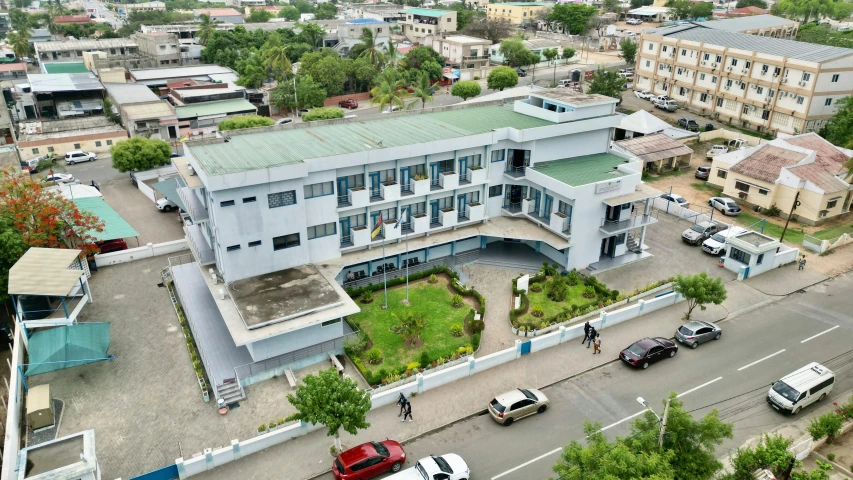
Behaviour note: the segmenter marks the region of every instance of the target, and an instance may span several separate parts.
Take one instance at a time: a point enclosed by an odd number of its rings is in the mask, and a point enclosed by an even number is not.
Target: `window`
[[[101,141],[96,141],[95,143],[96,147],[100,147],[101,145]]]
[[[749,192],[750,186],[750,185],[740,181],[736,181],[735,184],[735,188],[743,192]]]
[[[835,207],[836,207],[838,199],[839,198],[835,198],[828,201],[826,209],[831,209]]]
[[[731,87],[733,84],[733,80],[731,79],[727,79],[726,83],[726,87]]]
[[[768,89],[768,97],[773,98],[775,95],[775,91],[772,89]]]
[[[798,96],[796,102],[799,105],[803,105],[804,103],[804,97],[800,96]]]
[[[710,55],[709,53],[705,53],[703,57],[703,60],[707,61],[710,60]]]
[[[489,196],[490,198],[494,197],[498,197],[502,196],[503,192],[503,185],[498,185],[494,186],[490,186],[489,189]]]
[[[651,62],[650,60],[646,60],[646,67],[650,67],[651,66]]]
[[[833,76],[832,74],[831,81],[833,83],[837,83],[839,79],[839,74],[834,74]]]
[[[804,72],[802,76],[802,81],[804,81],[805,82],[810,80],[811,74],[807,72]]]
[[[819,218],[823,218],[827,217],[827,211],[825,210],[823,210],[819,212]]]
[[[743,105],[742,110],[742,114],[744,114],[745,115],[749,113],[749,105]]]
[[[273,247],[274,251],[295,247],[300,245],[300,241],[299,232],[294,234],[286,235],[273,238]]]
[[[683,87],[680,87],[679,94],[681,96],[686,96],[688,91],[689,90]]]
[[[733,67],[737,66],[738,62],[738,60],[736,59],[732,59],[731,64],[732,68]]]
[[[235,205],[235,201],[233,200],[229,200],[227,201],[222,201],[220,202],[220,206],[223,207],[233,206]]]
[[[295,191],[290,191],[280,192],[276,193],[268,194],[268,198],[269,208],[275,208],[297,204],[296,203]]]
[[[726,170],[718,169],[717,172],[717,177],[720,178],[724,179],[727,178],[727,172]]]
[[[756,92],[759,95],[763,94],[764,88],[765,87],[757,87]]]
[[[774,76],[779,76],[781,72],[781,67],[774,67]]]
[[[225,249],[228,251],[233,251],[240,250],[242,246],[238,245],[231,245],[233,246],[229,246]]]
[[[761,195],[765,195],[765,197],[769,193],[767,189],[760,188],[759,187],[758,192]]]
[[[705,80],[706,75],[704,73],[700,73],[700,80]]]
[[[77,143],[75,143],[74,146],[75,149],[79,149],[81,148],[81,144]]]
[[[32,151],[33,154],[37,154],[39,153],[39,149],[37,148],[33,148]]]
[[[53,153],[54,151],[54,147],[48,147],[47,150],[49,153]]]
[[[304,198],[307,199],[334,194],[334,189],[333,182],[329,181],[329,182],[318,183],[304,186]]]
[[[678,68],[677,69],[677,75],[682,75],[682,74],[684,70],[684,69],[680,67]]]
[[[825,106],[830,106],[832,103],[832,98],[829,98],[825,99]]]
[[[822,390],[828,387],[834,383],[835,378],[833,377],[832,377],[816,385],[809,390],[810,395],[813,395]]]
[[[649,46],[648,50],[654,50],[654,44],[650,43],[648,44],[648,48]]]
[[[712,76],[712,84],[716,84],[717,82],[717,78],[718,80],[717,76]]]
[[[107,144],[108,146],[113,144],[112,140],[107,140],[106,142],[106,146]]]
[[[748,265],[750,263],[751,257],[749,253],[743,251],[733,247],[730,249],[729,258]]]
[[[721,63],[722,60],[722,56],[718,55],[716,55],[716,60],[715,58],[716,63]]]
[[[761,265],[763,261],[764,256],[763,252],[762,254],[759,254],[757,258],[756,265]]]
[[[615,245],[621,245],[625,243],[627,233],[623,233],[618,235],[617,234],[615,241]]]
[[[258,240],[256,241],[252,241],[248,243],[248,246],[251,247],[256,247],[261,245],[262,243],[262,241]]]
[[[667,52],[668,47],[664,45],[663,47],[662,45],[662,52],[665,52],[663,53]]]
[[[766,74],[769,68],[770,67],[766,64],[763,64],[761,70],[762,74]]]
[[[256,197],[254,196],[250,196],[252,197],[246,197],[242,199],[242,202],[245,203],[251,203],[256,202]]]
[[[704,93],[700,94],[700,102],[705,103],[707,103],[708,98],[708,94]]]
[[[724,98],[717,98],[716,105],[718,107],[722,107]]]
[[[687,53],[686,49],[682,49],[681,55],[684,56],[688,55],[687,54]]]
[[[336,233],[336,224],[333,222],[330,223],[308,227],[307,230],[307,237],[309,240],[323,237],[333,235]]]
[[[741,90],[745,90],[746,82],[740,82],[740,88]]]
[[[341,323],[341,318],[336,318],[338,319],[335,319],[327,321],[321,323],[321,328]]]

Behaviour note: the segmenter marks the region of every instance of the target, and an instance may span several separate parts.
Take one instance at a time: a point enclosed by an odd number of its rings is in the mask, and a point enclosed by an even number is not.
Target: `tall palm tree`
[[[206,14],[199,15],[200,20],[198,30],[198,36],[200,45],[205,45],[210,37],[212,36],[215,31],[215,23],[217,22],[211,19],[210,15]]]
[[[264,64],[272,73],[276,80],[280,81],[286,78],[292,71],[292,65],[287,55],[290,46],[278,44],[280,45],[270,46],[263,51]]]
[[[389,65],[396,66],[398,53],[392,37],[389,36],[387,43],[383,45],[383,52]]]
[[[414,92],[411,96],[422,102],[422,109],[425,108],[425,103],[432,102],[434,101],[434,95],[438,88],[432,83],[428,73],[426,72],[421,72],[417,83],[414,87]],[[406,107],[409,109],[413,108],[417,101],[413,101]]]
[[[369,28],[363,28],[359,39],[365,46],[365,50],[361,53],[360,58],[364,58],[372,65],[379,69],[385,62],[385,58],[378,45],[377,45],[373,30]]]
[[[377,104],[380,112],[386,108],[392,109],[396,107],[401,109],[406,107],[405,99],[409,96],[404,80],[394,68],[386,68],[379,76],[377,85],[370,91],[371,95],[370,104]]]
[[[25,31],[15,31],[7,33],[7,43],[12,49],[19,61],[23,61],[23,57],[27,56],[30,52],[29,35],[28,31],[24,30]]]

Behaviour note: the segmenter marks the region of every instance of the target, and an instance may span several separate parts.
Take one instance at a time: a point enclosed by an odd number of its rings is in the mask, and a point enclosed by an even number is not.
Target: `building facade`
[[[121,57],[138,54],[138,46],[135,40],[124,38],[92,40],[72,40],[41,42],[34,43],[35,53],[40,62],[61,61],[84,61],[84,52],[103,52],[110,57]]]
[[[21,158],[25,160],[47,154],[54,154],[58,158],[64,157],[65,153],[76,150],[82,150],[101,154],[108,153],[110,148],[120,141],[128,138],[127,132],[120,126],[103,117],[104,116],[62,120],[26,122],[19,124],[20,133],[17,145]]]
[[[465,70],[478,70],[488,65],[490,59],[489,52],[490,40],[462,35],[449,35],[434,38],[432,44],[434,50],[445,58],[446,65]],[[477,73],[478,76],[485,76]]]
[[[554,3],[548,2],[509,2],[505,3],[491,3],[485,7],[487,19],[494,20],[506,20],[515,25],[526,25],[532,23],[536,23],[536,14],[541,11],[546,10],[553,7]]]
[[[398,22],[401,27],[401,33],[409,39],[414,42],[419,40],[426,36],[439,35],[451,32],[455,32],[457,28],[457,12],[450,10],[440,10],[420,8],[405,9],[401,13],[406,17]]]
[[[337,27],[338,44],[333,47],[343,56],[346,56],[350,49],[355,46],[362,43],[360,37],[364,29],[368,29],[373,33],[374,42],[378,45],[382,45],[387,44],[390,34],[390,24],[370,18],[363,18],[359,19],[349,20],[346,23]]]
[[[138,51],[142,54],[154,59],[156,65],[182,65],[182,50],[177,35],[166,33],[152,33],[148,34],[138,33],[131,36],[137,43]]]
[[[208,15],[212,22],[219,22],[231,24],[240,24],[244,23],[243,18],[239,11],[238,11],[233,8],[211,8],[207,9],[197,9],[193,10],[194,22],[199,23],[201,15]]]
[[[835,114],[837,100],[850,95],[853,78],[853,49],[815,45],[791,40],[711,29],[695,24],[689,24],[652,30],[641,36],[634,85],[636,90],[647,90],[659,95],[668,95],[688,109],[746,128],[764,132],[792,134],[818,130]]]

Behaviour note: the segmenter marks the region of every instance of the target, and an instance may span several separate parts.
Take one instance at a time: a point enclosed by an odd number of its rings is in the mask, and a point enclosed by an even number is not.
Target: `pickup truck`
[[[728,147],[724,145],[713,145],[710,150],[706,151],[706,156],[707,160],[713,160],[714,157],[728,152]]]
[[[432,456],[426,457],[418,461],[415,466],[385,478],[385,480],[468,480],[470,477],[470,471],[465,461],[459,456],[455,454],[447,454],[440,456]]]

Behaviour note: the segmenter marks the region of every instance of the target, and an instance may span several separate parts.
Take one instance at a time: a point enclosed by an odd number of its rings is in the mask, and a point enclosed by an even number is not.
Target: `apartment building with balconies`
[[[400,12],[405,17],[397,22],[401,27],[401,33],[413,42],[418,41],[426,36],[433,36],[457,31],[457,12],[452,10],[442,10],[422,8],[408,8]]]
[[[658,95],[668,95],[686,108],[738,126],[763,132],[793,134],[818,130],[835,114],[837,101],[850,95],[853,78],[853,49],[811,44],[793,40],[719,30],[695,24],[688,24],[651,30],[641,36],[634,83],[634,89],[650,91]]]
[[[540,12],[552,8],[555,3],[549,2],[506,2],[504,3],[490,3],[485,7],[487,19],[492,20],[506,20],[515,25],[523,25],[534,24],[537,22],[536,15]]]
[[[662,194],[641,182],[642,160],[609,150],[611,131],[619,122],[614,99],[599,95],[586,95],[561,89],[539,89],[512,103],[497,101],[394,113],[356,122],[345,119],[232,131],[225,138],[185,142],[184,156],[173,160],[187,186],[178,191],[187,207],[186,234],[195,262],[176,277],[177,291],[194,298],[213,296],[237,348],[247,345],[254,372],[271,371],[299,358],[300,365],[321,360],[328,352],[340,348],[338,339],[348,334],[341,317],[359,309],[342,288],[381,281],[383,271],[437,264],[454,265],[459,255],[476,253],[496,242],[507,242],[536,252],[565,269],[606,268],[649,256],[643,249],[646,227],[657,222],[650,200]],[[272,277],[288,288],[307,282],[329,295],[322,305],[312,305],[307,291],[295,292],[284,311],[254,313],[240,300],[253,291],[265,296]],[[197,277],[195,291],[189,291],[187,276]],[[296,352],[320,344],[310,357]]]
[[[489,40],[463,35],[447,35],[433,38],[432,47],[437,53],[445,58],[446,65],[462,70],[475,71],[470,75],[463,75],[462,79],[469,80],[475,75],[485,77],[486,73],[482,69],[488,65],[490,60],[489,49],[491,43]]]

